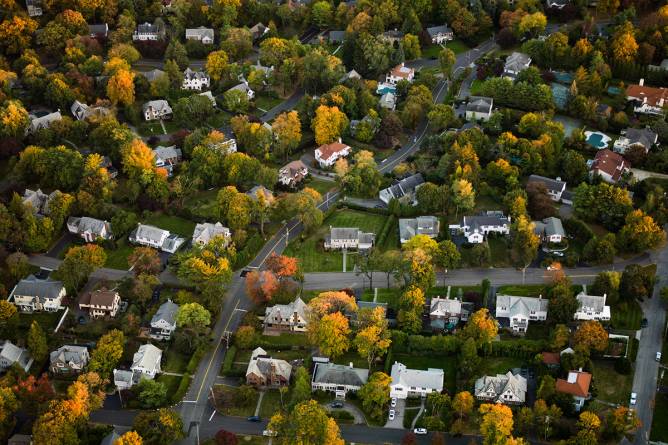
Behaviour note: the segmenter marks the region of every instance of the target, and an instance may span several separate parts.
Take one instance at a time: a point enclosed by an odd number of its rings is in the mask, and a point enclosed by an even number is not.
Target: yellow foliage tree
[[[125,173],[131,178],[136,179],[146,175],[155,169],[154,154],[150,148],[140,139],[136,138],[122,148],[122,162]]]
[[[128,431],[121,436],[115,441],[113,445],[143,445],[143,440],[141,436],[137,432],[133,431]]]
[[[134,73],[124,69],[119,69],[114,75],[109,78],[107,85],[107,95],[113,104],[118,104],[131,105],[135,100],[134,77]]]
[[[483,308],[474,313],[469,319],[463,330],[461,331],[464,338],[473,338],[478,346],[491,343],[498,333],[498,326],[496,320],[492,317],[487,309]]]
[[[359,354],[363,357],[367,359],[370,370],[372,364],[376,357],[383,355],[389,348],[391,342],[388,331],[382,327],[377,325],[372,325],[358,331],[358,332],[354,340],[354,344]]]
[[[480,431],[483,437],[483,445],[505,445],[511,437],[513,426],[513,416],[512,411],[508,406],[501,404],[482,404],[478,411],[484,416],[480,425]]]
[[[37,22],[23,15],[14,14],[0,24],[0,47],[5,49],[6,54],[17,54],[21,52],[29,46],[33,35],[39,26]]]
[[[308,335],[310,340],[314,345],[319,347],[322,353],[333,358],[338,357],[349,349],[350,345],[349,335],[350,331],[348,320],[341,312],[335,312],[324,316],[318,321],[309,323],[308,328]]]
[[[622,62],[632,62],[636,58],[639,46],[637,43],[635,38],[631,32],[624,32],[614,38],[612,44],[612,49],[615,59]]]
[[[357,305],[354,297],[343,291],[329,291],[327,292],[323,292],[311,300],[308,305],[312,316],[320,318],[327,314],[335,312],[353,312],[357,310]]]
[[[573,338],[575,349],[588,354],[593,350],[600,352],[605,351],[608,345],[608,334],[599,321],[591,320],[582,323],[575,333]]]
[[[315,116],[312,122],[312,128],[315,134],[315,140],[318,145],[322,145],[332,143],[338,139],[348,125],[348,117],[335,106],[331,107],[324,105],[320,105],[316,110]]]
[[[206,64],[206,70],[213,80],[217,82],[221,80],[227,73],[228,67],[228,57],[225,51],[220,50],[218,51],[214,51],[208,54]]]
[[[0,109],[0,135],[12,137],[22,136],[29,123],[29,117],[27,112],[19,100],[9,100]]]

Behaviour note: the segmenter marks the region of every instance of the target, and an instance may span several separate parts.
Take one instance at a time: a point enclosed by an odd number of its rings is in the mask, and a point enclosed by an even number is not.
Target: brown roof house
[[[279,175],[278,179],[279,183],[285,186],[291,187],[295,187],[305,179],[308,174],[308,170],[305,164],[300,160],[296,160],[289,163],[282,167],[279,171]]]
[[[289,384],[292,367],[286,360],[274,359],[269,356],[266,351],[259,347],[252,351],[251,358],[246,373],[246,380],[247,384],[257,387],[272,387],[285,386]]]
[[[627,161],[619,154],[607,149],[602,149],[597,152],[590,168],[590,176],[600,175],[603,180],[608,183],[617,183],[622,177],[622,176],[630,171],[631,164]]]
[[[633,102],[634,112],[644,114],[648,114],[659,115],[663,113],[663,109],[668,105],[668,88],[657,88],[644,86],[644,79],[641,78],[638,85],[629,85],[626,90],[627,101]]]
[[[561,359],[560,353],[556,352],[542,352],[541,355],[543,364],[544,364],[549,368],[558,368],[560,364],[560,357]]]
[[[120,295],[115,291],[111,291],[104,289],[85,293],[81,298],[79,302],[79,308],[83,311],[88,311],[91,318],[101,318],[107,316],[112,318],[115,317],[119,310],[121,301]]]
[[[591,396],[589,389],[592,377],[591,373],[583,372],[581,367],[579,371],[570,371],[566,380],[562,379],[557,379],[556,384],[556,391],[559,392],[572,395],[574,399],[575,410],[579,412],[583,407],[585,400],[588,400]]]

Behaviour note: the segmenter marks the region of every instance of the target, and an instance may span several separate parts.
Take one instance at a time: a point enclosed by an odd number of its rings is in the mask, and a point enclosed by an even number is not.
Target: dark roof
[[[491,112],[491,109],[493,105],[493,100],[492,98],[477,96],[471,96],[465,110],[469,111],[483,113],[487,113]]]
[[[329,35],[328,38],[330,42],[341,42],[344,40],[345,36],[345,31],[337,30],[333,31],[329,31]]]
[[[43,280],[39,279],[33,275],[31,275],[24,279],[23,279],[17,284],[13,294],[21,296],[26,296],[37,297],[43,301],[46,299],[56,299],[64,287],[62,282],[49,279]]]
[[[563,181],[556,179],[549,178],[538,175],[530,175],[527,185],[534,183],[543,183],[548,191],[561,192],[565,190],[567,184]]]
[[[427,31],[430,36],[433,37],[437,36],[439,34],[443,34],[452,33],[452,30],[446,25],[440,25],[442,26],[431,27],[427,28]]]

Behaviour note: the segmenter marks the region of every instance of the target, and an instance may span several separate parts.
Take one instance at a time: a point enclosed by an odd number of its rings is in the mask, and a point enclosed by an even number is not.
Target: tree
[[[135,95],[134,80],[135,76],[133,72],[124,69],[120,69],[110,77],[107,83],[107,95],[114,105],[121,104],[128,106],[132,104],[135,100]]]
[[[435,104],[431,109],[427,115],[430,124],[434,132],[439,132],[445,129],[450,127],[455,120],[455,116],[453,108],[451,106],[444,104]]]
[[[143,440],[141,436],[135,431],[128,431],[119,437],[112,445],[143,445]]]
[[[469,337],[464,342],[461,347],[459,362],[459,369],[462,375],[472,376],[477,374],[481,360],[478,354],[476,342],[474,338]]]
[[[6,437],[15,424],[14,413],[19,409],[19,404],[15,395],[11,388],[7,387],[2,387],[0,390],[0,437]]]
[[[447,270],[455,268],[459,266],[461,259],[461,255],[455,244],[449,240],[445,240],[438,243],[438,249],[434,253],[434,262],[441,267],[447,272]]]
[[[0,25],[0,47],[4,48],[4,53],[9,55],[18,54],[29,47],[33,35],[38,27],[38,22],[22,15],[14,15],[10,14],[9,18],[5,19]]]
[[[427,235],[418,234],[415,235],[409,240],[402,245],[402,249],[406,252],[414,251],[420,249],[429,256],[432,257],[438,252],[439,247],[438,243]]]
[[[3,298],[0,302],[0,335],[7,337],[9,333],[13,332],[17,326],[18,322],[18,312],[16,306]]]
[[[622,273],[614,271],[605,271],[599,273],[591,287],[591,291],[593,295],[606,295],[606,304],[613,305],[619,301],[619,292]]]
[[[5,263],[7,267],[7,271],[12,281],[17,281],[28,275],[30,270],[30,266],[28,262],[28,257],[24,253],[20,252],[14,252],[5,258]]]
[[[462,391],[454,395],[452,402],[452,408],[460,419],[463,419],[471,413],[475,403],[475,400],[469,391]]]
[[[348,125],[348,119],[344,113],[339,110],[336,106],[330,107],[325,105],[321,105],[316,109],[315,116],[312,121],[312,128],[315,134],[315,140],[318,145],[328,144],[334,142],[343,132]]]
[[[452,74],[452,70],[456,62],[456,56],[452,50],[448,48],[444,48],[439,51],[438,59],[440,68],[444,76],[449,80]]]
[[[385,326],[372,325],[358,331],[353,343],[361,357],[362,356],[367,359],[370,369],[375,358],[386,353],[391,343],[389,332]]]
[[[638,49],[639,47],[632,32],[628,30],[622,32],[615,35],[611,45],[611,49],[615,59],[621,62],[629,63],[634,61],[637,55]]]
[[[166,408],[162,408],[156,411],[141,411],[135,418],[133,425],[134,430],[143,438],[145,445],[159,445],[172,442],[180,439],[184,437],[182,420],[176,412]]]
[[[619,439],[622,435],[628,431],[633,430],[640,426],[640,422],[637,416],[636,411],[624,406],[620,406],[615,409],[610,411],[607,416],[604,434],[615,439]]]
[[[483,437],[483,445],[502,445],[510,442],[513,425],[513,416],[510,407],[502,404],[482,404],[478,410],[483,416],[480,426],[480,431]]]
[[[592,351],[595,351],[600,353],[605,351],[608,345],[608,333],[598,321],[590,320],[582,323],[575,333],[573,338],[576,351],[582,352],[588,354]]]
[[[311,392],[310,377],[306,369],[302,365],[296,369],[294,380],[294,387],[292,391],[291,398],[291,403],[293,406],[307,400],[311,398]]]
[[[321,29],[324,29],[328,27],[332,19],[332,6],[329,2],[322,0],[324,1],[318,1],[312,4],[311,9],[311,19],[315,25]]]
[[[390,385],[392,381],[391,377],[382,372],[374,372],[368,379],[367,383],[361,387],[357,394],[361,401],[365,411],[370,414],[371,418],[379,420],[384,419],[386,409],[390,400]]]
[[[569,340],[570,336],[570,331],[567,325],[563,324],[557,324],[553,330],[552,330],[550,342],[550,348],[552,351],[559,352],[568,345]]]
[[[625,224],[620,231],[616,239],[619,251],[639,252],[656,247],[666,239],[665,231],[657,224],[651,216],[647,215],[642,210],[638,209],[631,212],[625,217]]]
[[[475,340],[477,346],[488,344],[495,338],[498,332],[498,327],[496,322],[487,309],[483,308],[475,312],[469,319],[463,330],[460,332],[463,339],[472,338]]]
[[[101,337],[97,343],[96,347],[91,354],[88,369],[90,371],[98,373],[101,377],[105,378],[111,375],[112,371],[118,364],[123,354],[125,338],[123,332],[114,329]]]
[[[157,250],[149,247],[136,247],[128,257],[128,264],[130,264],[136,276],[143,274],[156,275],[162,270],[162,262]]]
[[[424,292],[418,287],[414,286],[410,286],[406,291],[404,291],[399,300],[399,310],[397,315],[397,319],[400,327],[404,332],[413,333],[417,333],[421,331],[422,327],[422,315],[425,302]]]
[[[291,153],[298,147],[302,137],[301,128],[301,124],[297,111],[290,111],[279,114],[272,123],[272,130],[275,140],[274,149],[274,153],[277,157],[281,157],[286,160]]]
[[[133,390],[137,393],[139,401],[143,409],[154,409],[164,405],[167,400],[167,387],[161,382],[154,380],[143,378]]]
[[[223,102],[225,109],[226,109],[233,113],[238,114],[246,113],[250,106],[250,102],[248,97],[246,93],[242,91],[235,89],[230,89],[223,94]]]
[[[46,336],[44,332],[37,321],[33,320],[28,333],[27,341],[28,349],[37,362],[40,362],[45,359],[48,352],[48,348]]]
[[[547,189],[543,183],[537,182],[532,182],[527,185],[528,206],[530,214],[534,220],[542,220],[556,215],[556,210],[552,200],[547,191]]]
[[[279,445],[291,445],[297,443],[305,445],[343,445],[344,441],[340,437],[340,432],[336,423],[332,418],[328,417],[324,408],[316,400],[309,400],[300,403],[294,406],[291,412],[286,414],[280,413],[275,414],[271,419],[267,428],[277,433],[277,436],[272,440]]]
[[[201,329],[210,325],[211,321],[211,315],[208,310],[198,303],[190,303],[184,304],[180,306],[176,316],[176,320],[177,326],[189,329]]]
[[[214,51],[208,54],[206,64],[206,71],[214,82],[219,82],[227,75],[228,71],[228,57],[225,51],[220,50],[218,51]]]
[[[401,44],[406,60],[413,60],[417,59],[421,57],[421,50],[419,41],[418,36],[409,33],[404,35]]]
[[[279,255],[272,253],[265,263],[266,267],[282,280],[286,278],[293,277],[297,274],[299,267],[298,261],[296,258],[283,255]]]
[[[350,345],[349,335],[350,331],[348,320],[341,312],[334,312],[323,316],[319,321],[310,321],[308,328],[308,332],[309,338],[314,345],[319,347],[320,351],[327,356],[334,358],[339,356],[348,350]]]
[[[215,437],[215,441],[216,445],[238,445],[238,439],[235,433],[222,429],[216,433]]]
[[[30,122],[28,113],[19,100],[7,100],[4,105],[0,107],[0,136],[11,137],[19,137],[23,135]]]
[[[187,51],[185,47],[180,41],[176,39],[172,39],[166,49],[164,56],[165,60],[174,60],[181,70],[187,68],[189,63]]]
[[[472,183],[465,179],[458,179],[453,182],[451,189],[451,200],[456,209],[456,217],[460,210],[465,211],[472,209],[475,205],[475,193]]]
[[[540,242],[540,238],[535,233],[535,224],[529,220],[525,215],[520,215],[514,222],[511,227],[512,245],[511,256],[516,264],[525,270],[537,256],[537,252]]]
[[[92,244],[87,244],[83,246],[71,247],[67,252],[55,275],[58,279],[62,280],[67,289],[73,293],[77,291],[81,285],[87,281],[91,273],[96,269],[103,266],[106,260],[106,254],[102,247]]]

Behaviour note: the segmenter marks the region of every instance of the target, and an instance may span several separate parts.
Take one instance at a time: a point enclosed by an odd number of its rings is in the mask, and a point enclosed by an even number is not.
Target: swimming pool
[[[383,84],[379,84],[377,88],[376,93],[380,95],[383,95],[387,93],[391,93],[396,94],[396,86],[386,83],[381,83]]]
[[[586,141],[588,144],[600,150],[608,147],[608,143],[610,142],[611,138],[604,134],[599,132],[586,131],[585,133]]]

